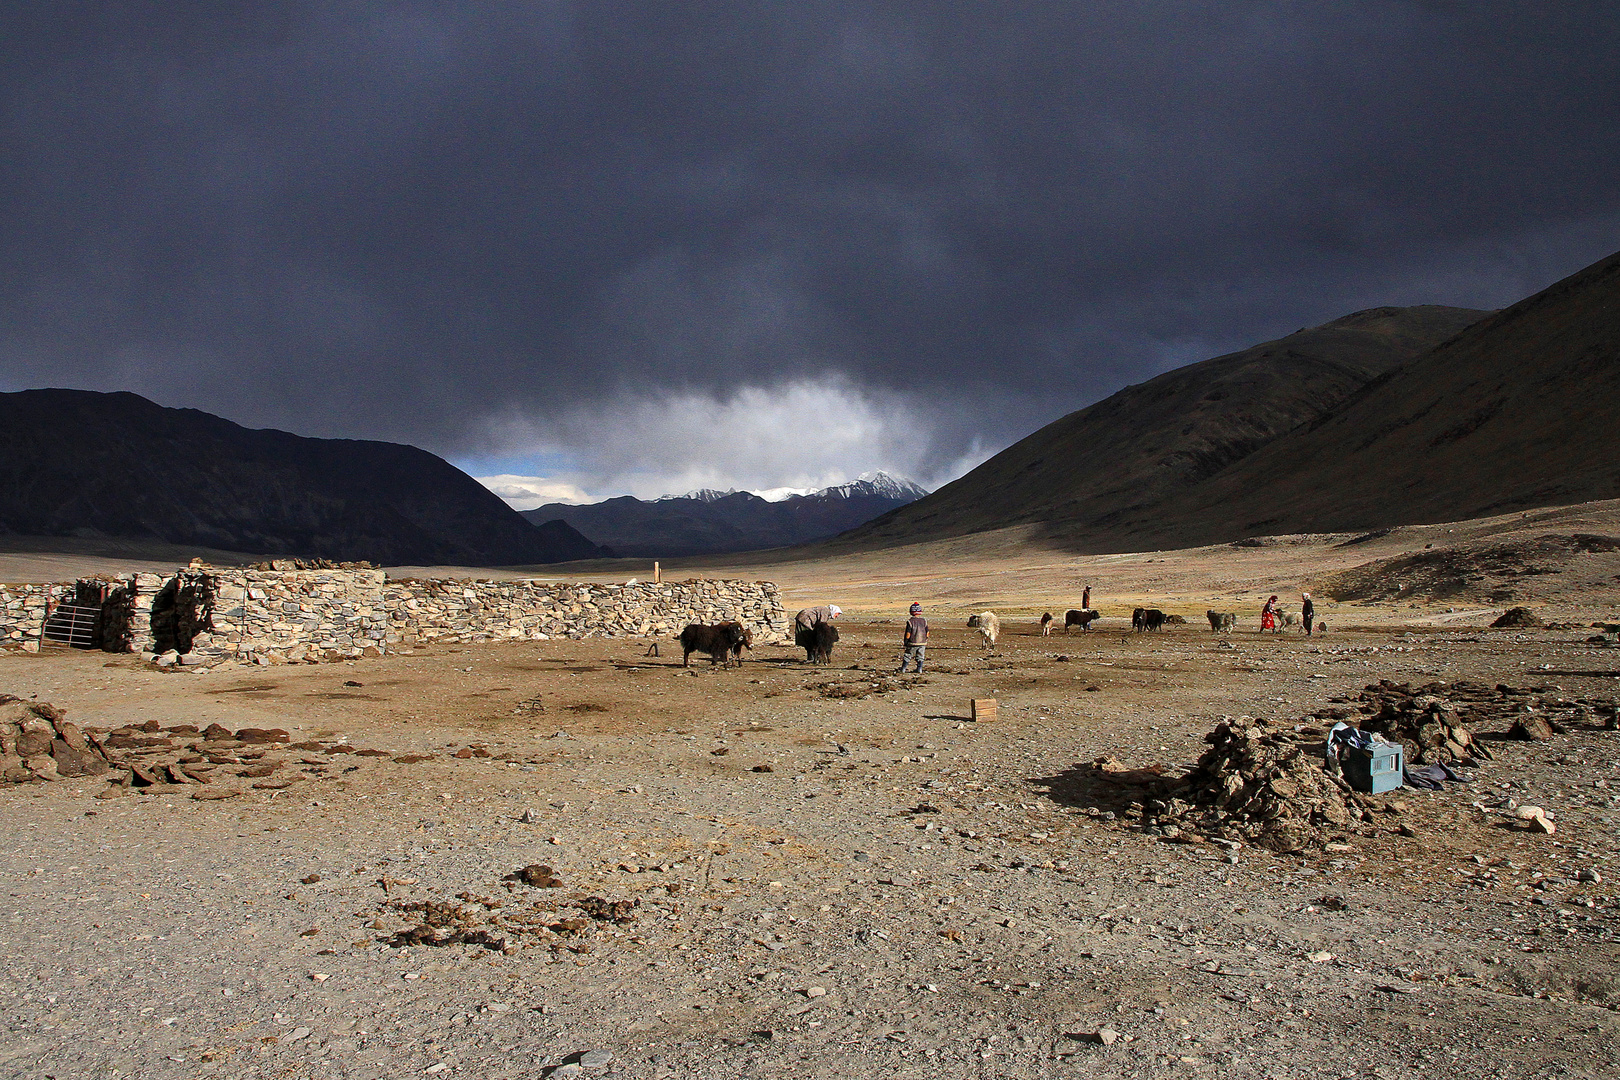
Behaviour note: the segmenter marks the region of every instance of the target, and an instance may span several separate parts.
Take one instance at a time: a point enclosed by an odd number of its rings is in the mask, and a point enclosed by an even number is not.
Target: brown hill
[[[1087,551],[1130,551],[1137,542],[1126,538],[1165,526],[1160,507],[1299,426],[1317,422],[1367,384],[1458,333],[1488,313],[1470,309],[1420,306],[1364,311],[1245,350],[1184,367],[1127,389],[1048,425],[937,492],[837,538],[835,547],[864,548],[934,539],[1031,522],[1049,522],[1066,543]]]
[[[1197,544],[1249,535],[1370,529],[1401,524],[1461,520],[1516,510],[1620,497],[1620,259],[1618,253],[1483,321],[1361,392],[1322,422],[1280,438],[1196,489],[1160,508],[1165,526],[1151,534],[1159,547],[1168,542]]]
[[[306,438],[275,430],[251,430],[198,410],[164,408],[134,394],[44,389],[0,394],[0,533],[37,537],[120,538],[251,553],[421,564],[501,565],[546,563],[601,556],[605,551],[560,521],[531,524],[461,470],[421,448],[384,442]]]

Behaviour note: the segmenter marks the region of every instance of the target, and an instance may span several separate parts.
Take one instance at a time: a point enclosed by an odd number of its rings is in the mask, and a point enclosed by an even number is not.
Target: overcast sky
[[[593,496],[723,487],[819,486],[879,468],[935,486],[1047,421],[1160,371],[1378,304],[1504,305],[1620,247],[1620,4],[1604,2],[927,2],[349,2],[345,0],[7,3],[0,32],[0,390],[53,386],[126,391],[300,434],[412,441],[480,475],[531,477],[534,489]]]

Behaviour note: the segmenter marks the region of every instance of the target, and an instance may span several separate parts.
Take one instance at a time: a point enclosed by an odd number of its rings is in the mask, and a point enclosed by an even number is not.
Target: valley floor
[[[1342,609],[1327,637],[1215,636],[1196,624],[1131,636],[1112,612],[1106,631],[1045,638],[1011,615],[996,655],[987,657],[955,616],[967,598],[1019,606],[1019,598],[876,577],[850,600],[833,666],[811,669],[790,649],[761,649],[739,670],[688,669],[632,639],[438,647],[358,663],[165,674],[130,658],[80,653],[0,656],[0,690],[61,705],[79,723],[283,728],[313,748],[272,748],[277,788],[219,771],[211,790],[240,790],[232,799],[195,800],[201,785],[142,795],[79,779],[0,790],[8,901],[0,937],[0,1076],[189,1078],[612,1075],[632,1077],[1600,1077],[1620,1071],[1620,734],[1581,724],[1545,743],[1491,742],[1497,757],[1442,793],[1398,792],[1403,808],[1334,835],[1335,850],[1293,855],[1163,841],[1123,818],[1132,791],[1089,782],[1081,764],[1108,754],[1131,766],[1191,763],[1223,713],[1297,720],[1380,679],[1558,685],[1571,697],[1615,695],[1620,656],[1585,630],[1484,631],[1396,624],[1446,614],[1443,606]],[[892,679],[900,601],[917,596],[937,612],[929,668],[921,679]],[[1533,836],[1494,810],[1509,796],[1553,811],[1558,833]],[[503,924],[475,944],[411,944],[410,930],[430,922],[471,931]],[[844,598],[818,570],[789,585],[805,598]],[[535,863],[550,867],[561,887],[538,889],[511,875]],[[967,723],[969,698],[999,699],[995,724]]]

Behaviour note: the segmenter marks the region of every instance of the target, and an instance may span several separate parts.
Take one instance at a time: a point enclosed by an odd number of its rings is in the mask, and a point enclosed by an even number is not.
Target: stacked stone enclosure
[[[741,622],[760,644],[789,644],[788,621],[775,583],[704,579],[679,582],[557,583],[534,580],[391,579],[378,569],[314,569],[272,570],[195,567],[169,575],[147,574],[46,585],[0,585],[0,644],[32,650],[39,646],[48,606],[94,599],[102,605],[99,648],[157,655],[172,652],[203,663],[231,660],[264,664],[350,659],[433,642],[461,643],[610,637],[673,638],[689,623]]]

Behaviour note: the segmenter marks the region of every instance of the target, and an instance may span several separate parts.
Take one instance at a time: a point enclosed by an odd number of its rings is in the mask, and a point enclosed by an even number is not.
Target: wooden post
[[[661,583],[661,574],[659,562],[655,561],[653,569],[653,579],[654,583]]]
[[[972,720],[977,723],[993,722],[997,720],[998,707],[996,699],[971,699],[970,704]]]

